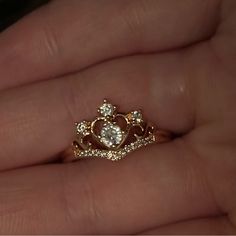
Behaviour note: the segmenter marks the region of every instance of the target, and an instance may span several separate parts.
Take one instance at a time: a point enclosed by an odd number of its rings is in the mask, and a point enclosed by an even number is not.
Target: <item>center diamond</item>
[[[105,123],[101,130],[101,142],[106,146],[110,148],[111,147],[115,147],[119,145],[122,141],[123,137],[123,135],[122,131],[120,127],[111,123]]]

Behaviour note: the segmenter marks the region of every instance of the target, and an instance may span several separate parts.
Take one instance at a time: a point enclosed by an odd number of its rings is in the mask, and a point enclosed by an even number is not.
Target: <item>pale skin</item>
[[[56,0],[30,14],[0,34],[0,143],[0,234],[143,234],[231,234],[236,233],[236,80],[236,0],[230,0],[118,0],[68,0]],[[163,144],[149,146],[131,154],[125,159],[116,163],[106,160],[87,160],[63,164],[58,162],[62,153],[70,144],[74,136],[74,122],[95,117],[97,108],[105,97],[125,112],[141,108],[146,118],[162,128],[170,131],[178,136],[173,141]]]

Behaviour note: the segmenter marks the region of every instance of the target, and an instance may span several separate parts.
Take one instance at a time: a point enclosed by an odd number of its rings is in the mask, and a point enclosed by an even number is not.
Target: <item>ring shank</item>
[[[166,131],[162,130],[156,130],[154,133],[154,134],[156,138],[156,143],[162,143],[170,141],[173,137],[173,134],[172,136],[171,132]]]

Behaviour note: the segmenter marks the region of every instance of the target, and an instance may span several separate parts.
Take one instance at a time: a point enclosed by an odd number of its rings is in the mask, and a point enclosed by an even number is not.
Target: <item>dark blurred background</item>
[[[50,0],[0,0],[0,31],[2,31],[9,26],[15,22],[23,16],[28,13],[32,11],[43,4],[47,3]]]

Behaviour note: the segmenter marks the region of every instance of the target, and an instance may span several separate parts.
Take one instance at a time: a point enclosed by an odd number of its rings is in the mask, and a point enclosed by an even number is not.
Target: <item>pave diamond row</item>
[[[127,154],[136,150],[142,147],[155,142],[156,140],[156,138],[154,134],[150,134],[150,135],[144,138],[138,140],[134,142],[124,146],[124,147],[118,150],[105,150],[95,149],[85,150],[75,149],[75,155],[76,159],[84,158],[89,157],[96,157],[105,158],[110,160],[115,161],[119,160],[126,156]]]

